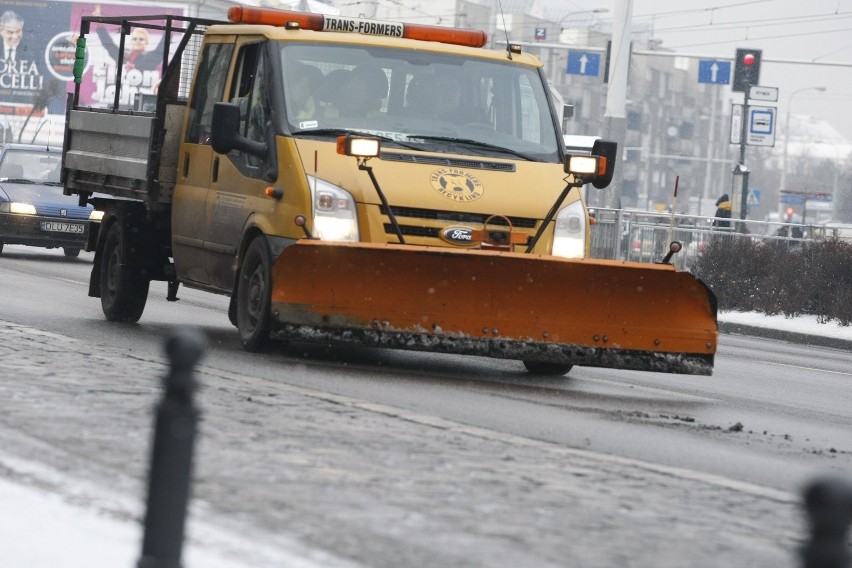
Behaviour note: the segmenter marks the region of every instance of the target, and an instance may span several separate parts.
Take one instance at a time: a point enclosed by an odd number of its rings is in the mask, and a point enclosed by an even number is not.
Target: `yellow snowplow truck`
[[[510,44],[506,50],[488,50],[484,32],[247,7],[232,7],[225,22],[170,16],[135,18],[83,17],[75,67],[77,91],[69,97],[63,167],[64,190],[106,212],[88,246],[96,252],[88,294],[99,297],[107,320],[133,322],[141,319],[151,280],[168,281],[167,300],[175,301],[179,285],[230,296],[229,317],[248,351],[260,350],[271,338],[519,359],[533,374],[565,374],[573,365],[711,375],[717,342],[716,302],[712,293],[691,274],[677,271],[667,258],[654,265],[589,259],[590,219],[581,190],[586,183],[600,189],[610,184],[616,159],[615,144],[598,140],[590,152],[566,156],[558,110],[537,58]],[[137,27],[163,39],[162,79],[155,89],[139,88],[119,52],[110,86],[114,99],[99,108],[80,105],[79,92],[86,70],[86,37],[96,24],[127,38]]]

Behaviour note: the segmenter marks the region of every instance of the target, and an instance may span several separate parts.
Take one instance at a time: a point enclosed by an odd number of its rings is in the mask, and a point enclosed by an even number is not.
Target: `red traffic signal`
[[[737,49],[732,90],[736,92],[747,92],[751,86],[759,85],[760,65],[762,50]]]

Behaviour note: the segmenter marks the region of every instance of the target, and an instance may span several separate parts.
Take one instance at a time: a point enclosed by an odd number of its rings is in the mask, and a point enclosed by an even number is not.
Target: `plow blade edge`
[[[393,245],[329,243],[304,239],[285,249],[273,266],[272,334],[279,338],[382,347],[600,367],[705,375],[711,375],[717,340],[716,300],[711,291],[691,274],[677,271],[670,265],[584,259],[576,260],[517,253]]]

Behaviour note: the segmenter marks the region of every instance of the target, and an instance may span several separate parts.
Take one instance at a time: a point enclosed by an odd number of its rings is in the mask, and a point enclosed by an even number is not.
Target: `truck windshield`
[[[512,63],[431,52],[345,45],[281,43],[286,115],[290,132],[303,136],[329,136],[341,130],[375,134],[386,140],[398,141],[402,147],[434,152],[518,158],[550,162],[559,162],[558,145],[560,140],[541,78],[535,68]]]

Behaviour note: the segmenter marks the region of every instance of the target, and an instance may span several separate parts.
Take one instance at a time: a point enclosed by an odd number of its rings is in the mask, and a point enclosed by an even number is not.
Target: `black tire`
[[[270,250],[265,237],[261,236],[252,241],[247,250],[240,269],[236,294],[236,323],[242,344],[245,350],[252,352],[260,351],[269,342],[271,293],[272,281],[271,275],[272,261]]]
[[[539,376],[559,376],[567,374],[573,368],[573,364],[558,363],[535,361],[529,361],[525,360],[523,363],[528,372],[531,374]]]
[[[71,258],[75,258],[79,256],[81,251],[81,249],[65,247],[63,248],[64,252],[64,256]]]
[[[120,269],[125,262],[122,244],[123,238],[121,226],[117,223],[113,223],[109,229],[105,241],[101,259],[100,274],[101,301],[102,309],[108,321],[125,322],[138,322],[143,312],[147,299],[150,281],[138,278],[134,278],[125,270]]]
[[[2,254],[4,244],[1,240],[0,243],[0,254]]]

